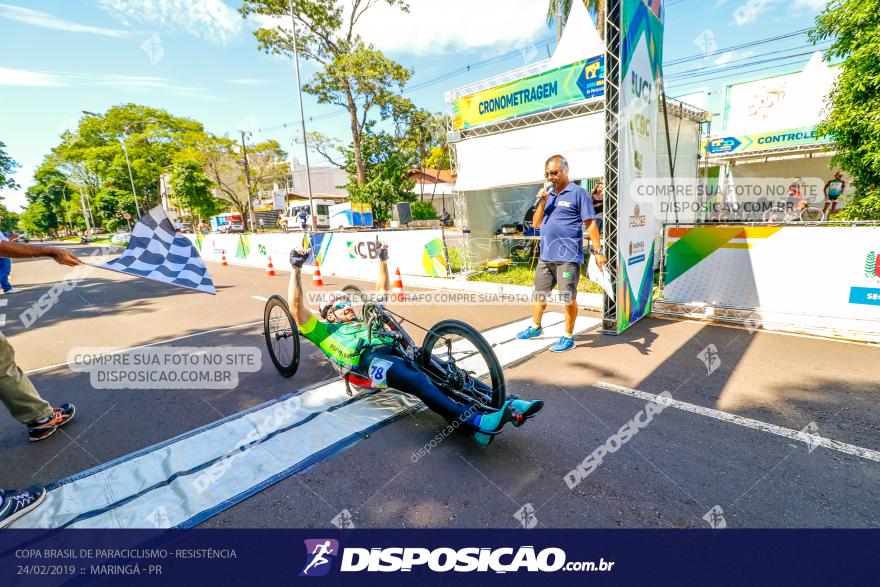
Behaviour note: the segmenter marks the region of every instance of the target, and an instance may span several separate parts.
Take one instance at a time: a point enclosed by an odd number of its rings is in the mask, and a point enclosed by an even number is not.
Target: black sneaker
[[[68,423],[74,416],[76,410],[74,405],[70,403],[66,403],[57,408],[53,408],[53,415],[42,419],[33,421],[27,424],[29,437],[29,442],[36,442],[47,438],[56,432],[58,428],[62,427]]]
[[[40,505],[44,500],[46,496],[46,491],[44,487],[36,485],[23,490],[0,490],[0,498],[2,498],[2,503],[0,503],[0,528],[5,528]]]

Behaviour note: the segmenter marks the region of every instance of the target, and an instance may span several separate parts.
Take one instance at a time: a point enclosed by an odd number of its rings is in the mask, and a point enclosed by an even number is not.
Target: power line
[[[692,72],[685,72],[664,76],[664,79],[671,81],[682,79],[697,78],[707,75],[730,71],[747,67],[779,61],[787,60],[813,54],[816,51],[810,51],[790,55],[780,56],[768,59],[753,61],[730,66],[725,65],[709,67],[703,69],[699,69]]]
[[[507,60],[523,54],[523,51],[518,49],[495,57],[468,64],[431,79],[413,85],[403,90],[400,94],[408,94],[423,89],[465,73]],[[321,120],[346,114],[347,110],[336,111],[308,117],[309,121]],[[263,132],[288,128],[301,122],[299,120],[270,127],[257,129],[258,132]],[[547,47],[555,42],[555,37],[547,37],[529,48],[537,49]]]
[[[776,54],[803,49],[811,46],[809,45],[799,45],[801,46],[791,47],[774,51],[763,52],[759,54],[753,54],[723,62],[724,63],[715,63],[703,66],[705,68],[719,66],[725,66],[731,63],[736,63]],[[686,72],[674,72],[670,75],[676,75],[680,73],[692,73],[695,71],[700,71],[699,70],[689,70]],[[822,51],[826,49],[826,46],[815,46],[815,51]],[[664,67],[664,74],[668,69],[668,67]]]
[[[800,30],[773,37],[766,38],[748,42],[742,44],[714,50],[709,55],[753,47],[759,45],[773,42],[801,35],[810,29],[802,29]],[[664,67],[677,65],[684,63],[706,58],[708,56],[704,51],[690,56],[668,61],[664,63]]]

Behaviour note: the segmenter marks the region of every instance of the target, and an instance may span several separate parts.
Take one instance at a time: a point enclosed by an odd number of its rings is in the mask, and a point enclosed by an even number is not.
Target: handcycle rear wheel
[[[298,368],[300,353],[299,331],[292,317],[286,300],[278,295],[272,295],[267,302],[264,311],[264,334],[271,361],[282,376],[289,378],[293,376]]]
[[[471,400],[489,409],[500,409],[505,402],[506,394],[503,370],[491,346],[477,330],[468,324],[457,320],[444,320],[434,325],[426,334],[419,358],[422,366],[438,386],[449,394],[452,399],[461,403]],[[477,372],[473,373],[466,370],[468,363],[476,367]],[[450,357],[453,369],[449,369]]]

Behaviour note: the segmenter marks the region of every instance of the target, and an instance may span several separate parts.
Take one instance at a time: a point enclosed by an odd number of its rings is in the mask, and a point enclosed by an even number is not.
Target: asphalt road
[[[425,410],[387,426],[344,451],[274,485],[203,523],[208,527],[326,527],[345,509],[356,527],[520,527],[517,511],[527,507],[541,527],[709,527],[704,517],[713,507],[729,527],[880,527],[880,464],[872,451],[880,451],[877,374],[880,350],[872,347],[649,318],[618,338],[593,332],[578,338],[576,350],[560,354],[545,352],[505,372],[509,390],[523,397],[545,399],[545,410],[521,429],[508,428],[487,450],[463,434],[452,434],[419,460],[412,457],[446,426],[444,420]],[[84,346],[121,348],[156,343],[181,346],[237,345],[264,348],[260,322],[266,296],[286,291],[287,276],[267,277],[258,269],[208,264],[219,292],[215,298],[95,269],[27,329],[20,315],[70,270],[47,260],[14,261],[13,282],[21,291],[6,298],[4,332],[16,349],[18,360],[48,401],[77,403],[78,419],[46,442],[27,444],[25,430],[4,411],[0,415],[0,485],[12,487],[55,481],[336,375],[321,353],[305,340],[300,370],[290,381],[277,374],[264,353],[262,370],[244,374],[234,390],[95,390],[86,375],[66,366],[71,349]],[[657,395],[665,391],[692,409],[667,408],[617,450],[607,453],[599,466],[571,490],[563,477],[646,408],[646,400],[596,385],[603,382]],[[483,330],[529,316],[527,306],[406,307],[407,318],[426,326],[445,318],[460,318]],[[857,452],[816,446],[769,432],[774,426],[796,431],[805,429],[865,451]],[[758,421],[763,426],[720,420],[702,407]],[[348,281],[330,277],[327,286],[337,288]]]

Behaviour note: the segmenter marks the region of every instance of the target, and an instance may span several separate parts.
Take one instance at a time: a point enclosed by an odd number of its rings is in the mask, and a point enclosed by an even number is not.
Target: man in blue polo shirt
[[[606,259],[603,252],[591,197],[585,189],[569,181],[568,173],[569,165],[562,155],[554,155],[545,162],[545,177],[552,186],[549,191],[543,189],[539,192],[533,220],[534,227],[541,229],[540,254],[534,280],[536,299],[532,307],[533,323],[527,329],[517,334],[518,339],[528,339],[542,334],[541,320],[547,304],[541,297],[547,295],[556,284],[567,301],[565,308],[566,334],[549,348],[554,352],[562,352],[574,347],[573,334],[575,321],[578,311],[576,297],[581,265],[584,259],[583,244],[584,226],[591,241],[592,252],[600,269],[604,267]]]

